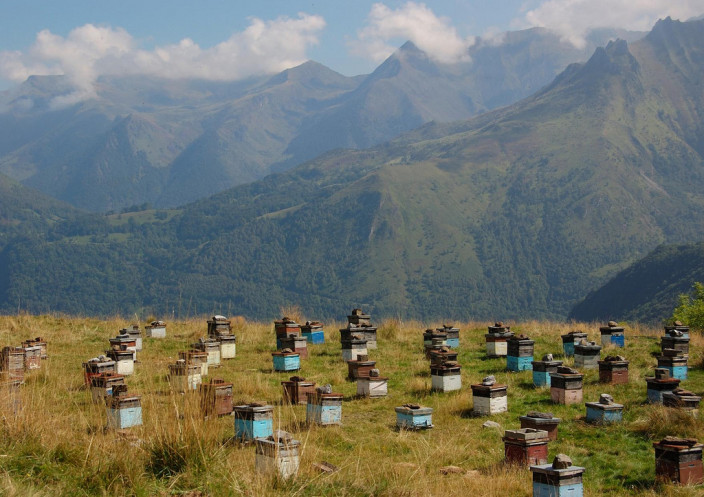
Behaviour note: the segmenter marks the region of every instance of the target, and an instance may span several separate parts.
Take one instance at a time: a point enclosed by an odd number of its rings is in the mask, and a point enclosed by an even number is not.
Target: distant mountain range
[[[586,60],[596,47],[617,36],[631,40],[644,34],[612,31],[593,32],[585,48],[579,50],[545,29],[505,33],[501,42],[480,41],[469,50],[472,62],[452,65],[439,64],[408,42],[368,76],[346,77],[312,61],[274,76],[229,83],[216,83],[192,80],[178,81],[140,77],[102,77],[96,87],[97,97],[69,107],[53,110],[54,98],[72,91],[63,77],[31,77],[17,90],[0,95],[0,172],[79,208],[95,211],[111,211],[148,202],[157,207],[178,206],[291,167],[336,148],[364,148],[377,145],[428,122],[446,122],[464,119],[518,101],[546,85],[571,62]]]
[[[642,259],[620,272],[600,288],[592,292],[572,309],[569,315],[571,319],[586,321],[612,319],[645,322],[663,322],[670,317],[678,302],[678,295],[691,294],[694,282],[704,282],[704,242],[679,245],[662,245]]]
[[[298,304],[307,316],[326,319],[359,305],[379,316],[462,319],[563,318],[582,297],[664,242],[679,243],[702,239],[704,220],[704,21],[682,23],[668,19],[659,22],[645,38],[631,44],[619,40],[597,49],[587,63],[570,65],[550,84],[524,100],[464,122],[429,123],[394,140],[365,150],[337,150],[281,173],[234,188],[175,210],[146,210],[108,216],[82,215],[50,224],[42,234],[12,238],[0,254],[0,309],[57,310],[87,314],[137,313],[178,314],[220,312],[268,319],[277,315],[281,305]]]

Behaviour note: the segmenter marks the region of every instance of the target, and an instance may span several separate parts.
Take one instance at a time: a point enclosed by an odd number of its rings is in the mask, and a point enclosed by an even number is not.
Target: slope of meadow
[[[105,407],[93,404],[83,385],[81,362],[106,350],[109,338],[131,323],[124,320],[21,315],[0,317],[0,344],[13,346],[30,337],[41,336],[48,340],[50,357],[37,372],[28,373],[20,394],[23,407],[16,415],[7,409],[7,392],[3,392],[0,426],[0,493],[4,495],[268,495],[407,496],[434,495],[531,496],[531,475],[528,469],[503,466],[503,430],[519,428],[518,417],[530,410],[549,410],[562,419],[558,440],[549,444],[550,459],[559,452],[569,454],[576,465],[585,466],[585,495],[701,495],[702,488],[679,488],[654,482],[654,452],[651,443],[668,434],[704,438],[704,422],[673,410],[645,404],[645,375],[651,375],[662,330],[635,326],[626,327],[627,345],[621,353],[630,361],[630,384],[617,386],[599,385],[597,371],[586,371],[584,401],[597,401],[600,393],[611,393],[616,402],[625,404],[624,423],[600,428],[584,423],[585,405],[551,405],[548,389],[533,389],[531,372],[506,373],[504,359],[485,359],[484,338],[487,323],[457,323],[461,329],[462,390],[454,394],[430,394],[429,365],[422,352],[423,323],[386,321],[379,327],[379,349],[369,352],[384,376],[389,376],[389,397],[382,399],[355,399],[356,385],[345,380],[347,367],[341,360],[338,323],[326,324],[326,344],[312,346],[299,374],[320,384],[331,383],[334,391],[344,394],[342,427],[306,427],[304,406],[281,405],[281,382],[291,374],[272,372],[273,325],[234,319],[238,356],[210,374],[234,382],[234,403],[265,401],[275,406],[273,425],[291,432],[301,443],[301,466],[297,477],[284,483],[254,472],[254,447],[233,442],[233,417],[204,421],[197,410],[197,395],[173,394],[166,379],[167,367],[187,345],[206,333],[205,319],[168,323],[166,340],[146,338],[134,375],[126,379],[130,392],[142,395],[144,425],[122,435],[105,429]],[[502,429],[482,429],[485,418],[471,417],[472,397],[469,386],[490,373],[509,386],[509,412],[492,417]],[[527,322],[511,326],[536,340],[535,357],[551,352],[561,357],[561,334],[576,328],[588,332],[592,340],[598,339],[598,325]],[[396,431],[394,407],[409,401],[432,407],[434,429],[423,432]],[[693,334],[689,378],[681,386],[703,394],[702,335]],[[311,465],[324,460],[341,468],[334,474],[320,474]],[[450,464],[463,469],[459,474],[441,475],[438,468]]]

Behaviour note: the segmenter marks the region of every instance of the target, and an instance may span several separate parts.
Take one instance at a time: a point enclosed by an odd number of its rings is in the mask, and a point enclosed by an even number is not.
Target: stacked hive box
[[[274,325],[276,337],[276,346],[279,351],[282,347],[280,341],[281,338],[289,337],[292,334],[297,336],[301,336],[301,327],[299,324],[287,317],[284,317],[280,320],[274,321]]]
[[[599,364],[598,363],[600,356],[601,347],[594,342],[586,342],[575,343],[574,349],[575,347],[574,362],[575,368],[584,369],[598,369]]]
[[[127,350],[126,348],[117,350],[113,348],[105,352],[107,356],[115,363],[115,372],[124,375],[132,375],[134,372],[134,356],[135,352],[131,350]]]
[[[510,337],[507,342],[507,370],[517,372],[532,369],[534,346],[534,341],[522,334],[521,335]]]
[[[185,359],[180,359],[174,364],[169,364],[169,381],[174,391],[184,393],[191,391],[197,390],[202,381],[202,368],[200,364],[188,363]]]
[[[194,349],[183,351],[179,351],[179,359],[184,360],[187,365],[194,365],[200,368],[201,379],[208,375],[209,370],[208,365],[208,356],[207,352],[202,351]]]
[[[567,357],[574,356],[574,344],[587,340],[587,334],[583,332],[572,331],[564,335],[561,335],[563,346],[564,355]]]
[[[497,322],[492,326],[488,326],[488,332],[485,336],[486,344],[486,352],[488,357],[491,358],[505,357],[507,354],[507,340],[513,336],[509,326],[504,326],[502,322]]]
[[[233,408],[232,397],[233,387],[232,383],[228,383],[221,379],[211,379],[210,383],[202,383],[199,387],[201,398],[201,408],[205,417],[231,415]]]
[[[355,360],[359,355],[368,356],[368,342],[360,335],[354,334],[345,338],[341,338],[341,348],[342,358],[345,362]]]
[[[355,360],[347,361],[348,369],[348,380],[355,381],[361,377],[368,377],[370,372],[376,366],[376,361],[369,360],[368,355],[358,355]]]
[[[689,336],[684,336],[681,331],[675,330],[661,338],[661,350],[664,354],[665,349],[671,349],[679,351],[684,356],[688,356],[689,350],[689,345],[690,341]]]
[[[546,413],[534,411],[530,411],[526,415],[519,418],[521,423],[521,428],[530,428],[538,430],[545,430],[548,434],[548,438],[551,442],[557,439],[558,427],[561,420],[562,419],[554,417],[552,413]]]
[[[126,334],[135,341],[135,350],[140,352],[143,348],[142,332],[138,324],[133,324],[130,328],[120,331]]]
[[[446,361],[435,365],[431,364],[431,388],[433,391],[446,392],[461,390],[461,366],[455,361]]]
[[[665,349],[662,355],[657,358],[658,364],[658,368],[663,368],[668,369],[671,377],[681,380],[686,380],[688,375],[688,368],[687,364],[688,360],[687,356],[682,355],[680,351],[673,349]]]
[[[306,324],[301,326],[302,335],[306,338],[307,342],[311,344],[321,344],[325,343],[325,340],[323,327],[323,323],[315,321],[307,321]]]
[[[533,383],[535,387],[550,386],[550,374],[557,372],[557,368],[562,365],[562,361],[557,361],[553,360],[552,354],[548,354],[543,357],[541,361],[532,361],[533,377]]]
[[[563,404],[574,404],[582,402],[582,395],[583,379],[584,375],[571,368],[562,366],[558,368],[557,372],[551,374],[551,398],[554,403]]]
[[[113,386],[112,395],[108,397],[106,401],[107,407],[107,413],[108,427],[115,429],[123,429],[142,425],[142,416],[141,397],[137,395],[129,395],[127,392],[127,386],[123,384]]]
[[[315,382],[306,381],[305,378],[297,376],[293,376],[287,381],[283,381],[281,382],[283,389],[283,396],[284,402],[292,404],[307,404],[307,400],[308,394],[314,392],[315,388]]]
[[[20,347],[13,347],[7,346],[2,349],[2,353],[0,365],[0,370],[7,376],[8,380],[19,380],[20,382],[24,381],[24,373],[25,369],[24,360],[24,349]]]
[[[292,350],[293,352],[298,353],[301,359],[307,359],[308,357],[307,339],[300,335],[292,334],[286,337],[281,337],[278,339],[280,346],[279,350],[288,349]]]
[[[94,404],[105,403],[108,398],[113,395],[114,387],[118,385],[125,385],[123,375],[112,372],[103,372],[91,377],[91,396]]]
[[[259,439],[255,440],[256,450],[255,468],[257,472],[269,475],[275,475],[283,479],[287,479],[293,476],[297,473],[299,466],[299,450],[300,442],[292,438],[288,433],[278,430],[268,437],[264,439]]]
[[[363,397],[377,398],[386,396],[388,392],[388,378],[384,377],[381,377],[378,369],[371,369],[368,376],[358,377],[357,380],[357,395]]]
[[[102,373],[116,373],[116,362],[107,358],[106,356],[98,356],[100,357],[93,358],[83,364],[84,372],[84,382],[89,388],[92,384],[90,379],[101,374]]]
[[[616,384],[628,384],[628,367],[629,363],[623,356],[608,356],[603,360],[598,361],[599,367],[599,380],[601,383]]]
[[[48,346],[46,341],[40,337],[35,337],[37,338],[25,340],[22,345],[23,347],[28,346],[40,346],[40,357],[42,361],[48,358]]]
[[[24,356],[24,366],[26,371],[37,370],[41,368],[41,346],[33,346],[23,346]]]
[[[698,485],[704,482],[704,477],[702,461],[702,452],[704,445],[693,439],[687,439],[672,437],[666,437],[662,440],[654,443],[655,453],[655,463],[656,477],[665,481],[678,483],[684,485]]]
[[[133,361],[137,361],[137,346],[136,339],[131,337],[128,333],[126,329],[122,329],[118,336],[109,339],[110,347],[112,350],[119,351],[128,351],[132,352],[133,356]]]
[[[459,348],[460,344],[459,335],[460,329],[455,327],[444,324],[443,327],[438,329],[437,331],[444,332],[446,335],[446,346],[453,348]]]
[[[671,392],[666,392],[662,394],[663,404],[668,407],[677,408],[681,409],[690,413],[696,417],[698,414],[698,410],[701,399],[701,397],[693,393],[693,392],[678,388],[677,388]]]
[[[193,348],[207,354],[207,358],[208,368],[218,368],[221,364],[221,351],[220,340],[210,337],[208,338],[200,338],[199,341],[192,344]]]
[[[620,326],[614,321],[610,321],[606,327],[600,327],[601,341],[602,347],[607,347],[611,345],[618,347],[625,347],[624,328]]]
[[[308,394],[308,399],[306,415],[307,423],[311,424],[326,425],[337,425],[341,424],[342,410],[342,395],[337,393],[332,393],[329,384],[324,387],[319,387],[313,392]]]
[[[683,324],[679,321],[675,321],[673,325],[666,326],[664,327],[666,335],[670,335],[675,331],[679,332],[683,336],[689,338],[689,327]]]
[[[679,385],[681,380],[671,377],[669,369],[663,368],[655,368],[655,377],[648,377],[645,379],[647,384],[647,400],[651,403],[663,403],[663,394],[674,391]]]
[[[348,323],[347,328],[340,329],[340,336],[341,342],[348,339],[353,335],[357,335],[363,338],[367,343],[367,349],[377,349],[377,328],[371,325],[370,319],[370,315],[366,314],[360,309],[353,309],[352,313],[347,316]]]
[[[234,359],[236,356],[236,338],[234,334],[232,334],[231,321],[225,317],[220,315],[216,315],[207,321],[208,329],[208,337],[212,340],[219,342],[220,360],[225,360]]]
[[[538,430],[531,428],[522,428],[518,430],[506,430],[503,438],[505,449],[505,463],[523,465],[538,465],[547,463],[548,451],[548,433],[543,430]]]

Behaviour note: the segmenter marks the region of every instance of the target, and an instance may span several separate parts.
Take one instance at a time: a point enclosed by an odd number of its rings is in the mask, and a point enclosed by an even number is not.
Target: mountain
[[[695,282],[704,282],[704,242],[679,245],[663,245],[619,273],[604,285],[590,293],[570,311],[569,318],[583,321],[613,319],[646,322],[662,322],[671,316],[674,309],[678,304],[678,295],[689,294]]]
[[[576,49],[545,29],[535,29],[505,34],[502,40],[480,40],[470,49],[468,62],[440,65],[410,42],[404,45],[369,75],[349,78],[311,61],[276,75],[228,83],[136,77],[102,77],[96,84],[96,96],[69,106],[72,89],[63,76],[31,77],[16,90],[0,96],[0,172],[84,210],[109,211],[149,202],[158,207],[178,206],[289,168],[336,148],[364,148],[379,144],[430,121],[444,122],[465,119],[487,110],[509,104],[531,94],[549,82],[571,62],[586,60],[594,48],[615,35],[607,30],[594,33],[584,49]],[[630,37],[642,36],[638,33],[625,33]]]
[[[587,63],[571,65],[550,84],[531,97],[467,121],[427,124],[390,142],[365,150],[335,150],[300,166],[224,192],[173,211],[144,211],[106,217],[107,229],[86,237],[86,220],[60,223],[46,239],[17,241],[0,254],[0,267],[8,268],[2,308],[16,308],[18,300],[33,312],[80,309],[83,313],[238,313],[265,319],[278,315],[280,305],[298,304],[308,317],[338,317],[351,306],[361,306],[379,316],[427,319],[490,319],[563,318],[583,296],[664,242],[679,243],[701,239],[704,222],[704,95],[700,89],[704,76],[704,21],[683,23],[667,19],[659,22],[645,38],[630,45],[621,39],[596,50]]]

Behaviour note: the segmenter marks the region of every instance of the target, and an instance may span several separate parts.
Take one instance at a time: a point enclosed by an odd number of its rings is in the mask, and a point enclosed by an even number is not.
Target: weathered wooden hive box
[[[124,375],[132,375],[134,372],[134,351],[125,349],[121,350],[110,349],[106,351],[106,356],[113,360],[115,363],[115,372]]]
[[[581,342],[576,344],[575,343],[574,364],[575,368],[582,369],[598,369],[598,362],[600,358],[600,352],[602,347],[594,342]]]
[[[536,387],[551,386],[550,378],[550,374],[557,372],[557,368],[563,364],[562,361],[548,360],[543,359],[539,361],[532,361],[533,379],[533,385]]]
[[[599,328],[601,337],[601,343],[602,347],[614,346],[619,347],[625,347],[624,328],[619,326],[614,322],[610,322],[608,326],[602,327]]]
[[[46,340],[40,337],[35,337],[37,338],[25,340],[22,345],[25,346],[39,346],[41,350],[40,358],[43,360],[48,358],[48,346]]]
[[[564,468],[556,467],[555,463],[549,464],[531,466],[530,469],[533,475],[533,497],[581,497],[583,494],[583,475],[585,468],[571,465]]]
[[[136,340],[126,333],[122,333],[114,338],[110,338],[109,341],[111,349],[121,351],[127,350],[132,352],[133,356],[133,361],[137,361],[137,349]]]
[[[423,338],[424,348],[428,349],[427,348],[435,343],[435,344],[439,344],[442,346],[447,346],[447,334],[444,330],[428,329],[423,333]],[[435,341],[439,339],[439,342]]]
[[[208,356],[207,352],[202,351],[194,349],[190,349],[192,350],[179,351],[179,359],[184,360],[188,364],[196,365],[200,367],[200,371],[202,380],[206,375],[207,377],[209,371]]]
[[[665,368],[655,368],[655,377],[646,377],[645,379],[647,386],[647,399],[649,403],[663,403],[663,393],[671,392],[678,388],[681,380],[676,378],[671,377],[669,369]]]
[[[292,334],[299,336],[301,333],[301,328],[299,324],[292,320],[287,317],[285,317],[280,320],[274,321],[274,325],[277,343],[276,344],[277,349],[281,349],[280,338],[288,337]]]
[[[215,315],[209,320],[207,320],[207,328],[208,336],[215,337],[220,337],[224,335],[230,335],[232,330],[231,323],[225,316],[219,315]]]
[[[142,416],[141,397],[137,395],[130,395],[125,392],[117,392],[117,388],[113,388],[113,395],[107,398],[107,412],[108,428],[117,429],[124,429],[142,425]]]
[[[415,430],[428,429],[433,428],[432,419],[432,415],[433,409],[429,407],[425,407],[414,404],[406,404],[402,406],[395,407],[397,428],[402,429]]]
[[[195,364],[189,363],[182,359],[180,359],[174,364],[169,364],[169,381],[174,391],[184,393],[197,390],[199,386],[202,382],[201,367],[199,364]]]
[[[447,362],[457,362],[458,352],[451,349],[447,346],[444,346],[438,349],[434,349],[430,350],[429,355],[431,366],[439,366]]]
[[[323,326],[323,323],[315,321],[307,321],[301,328],[302,335],[306,338],[307,342],[311,344],[321,344],[325,343],[325,338]]]
[[[124,376],[113,372],[103,372],[91,378],[91,394],[92,402],[95,404],[105,403],[107,398],[113,395],[113,390],[116,385],[125,385]]]
[[[205,417],[231,415],[233,408],[233,384],[220,379],[211,379],[211,381],[206,383],[202,383],[199,387],[201,398],[201,408]]]
[[[25,353],[23,348],[7,346],[2,349],[0,369],[8,375],[9,379],[18,379],[22,382],[24,379],[25,363]]]
[[[516,372],[526,370],[531,370],[532,366],[534,347],[534,341],[524,335],[510,337],[507,342],[507,370]]]
[[[135,346],[137,351],[143,350],[143,344],[142,333],[139,325],[135,324],[129,328],[125,330],[128,335],[135,341]]]
[[[571,368],[565,367],[559,367],[557,373],[551,373],[551,398],[554,403],[563,404],[576,404],[582,402],[583,394],[583,381],[584,375]]]
[[[564,335],[561,335],[563,346],[564,356],[569,357],[574,356],[574,347],[575,343],[578,343],[583,341],[587,341],[587,333],[576,331],[572,331]]]
[[[285,403],[294,404],[307,404],[308,394],[315,391],[315,382],[308,381],[304,378],[299,376],[293,376],[287,381],[283,381],[281,382],[283,389],[283,399]]]
[[[348,324],[354,326],[371,326],[371,316],[363,312],[362,309],[357,308],[352,310],[351,314],[347,316]]]
[[[663,404],[667,407],[677,408],[688,412],[694,416],[698,416],[699,406],[702,398],[693,392],[678,388],[670,392],[666,392],[662,394]]]
[[[236,356],[236,335],[220,335],[218,339],[220,344],[220,356],[221,360],[225,360],[234,359]]]
[[[486,349],[487,356],[491,358],[505,357],[507,354],[507,340],[514,335],[510,330],[510,326],[504,326],[501,322],[497,322],[494,326],[489,326],[487,335],[485,333]]]
[[[429,360],[434,352],[440,352],[444,350],[448,351],[452,350],[444,344],[447,342],[444,338],[436,337],[431,340],[430,345],[424,345],[425,357]]]
[[[622,421],[623,409],[623,405],[614,402],[610,395],[602,394],[598,402],[588,402],[585,404],[586,408],[586,418],[587,422],[598,424],[604,424],[617,423]]]
[[[548,459],[548,442],[549,440],[547,431],[530,428],[523,428],[516,430],[506,430],[503,439],[505,450],[505,462],[510,464],[525,465],[535,465],[546,464]]]
[[[279,349],[289,349],[299,354],[301,360],[307,359],[308,357],[307,339],[300,335],[291,334],[290,336],[280,338],[279,341],[280,346]]]
[[[22,383],[22,379],[10,375],[8,371],[0,371],[0,412],[6,420],[10,415],[16,415],[20,413],[22,408],[22,398],[20,394],[20,387]]]
[[[488,416],[507,411],[507,386],[496,384],[489,385],[483,384],[473,384],[471,386],[473,397],[473,411],[475,415],[482,416]]]
[[[459,348],[460,344],[460,339],[459,337],[460,329],[456,327],[444,324],[442,328],[438,328],[437,331],[446,333],[446,346],[453,348]]]
[[[673,349],[679,351],[683,356],[688,356],[689,350],[689,345],[690,341],[689,337],[679,336],[673,336],[667,335],[662,337],[661,338],[661,350],[664,354],[665,349]]]
[[[91,380],[92,377],[97,376],[102,373],[116,373],[116,362],[104,356],[94,358],[82,364],[84,371],[84,384],[89,387],[92,385]]]
[[[272,352],[273,364],[273,370],[277,372],[282,372],[297,371],[301,368],[300,357],[301,355],[288,349]]]
[[[296,440],[291,438],[289,434],[277,430],[274,434],[267,438],[255,440],[256,450],[255,468],[257,472],[268,475],[274,475],[282,479],[287,479],[297,474],[299,466],[299,449],[300,443]]]
[[[269,437],[273,432],[273,406],[259,403],[254,403],[250,404],[233,406],[234,420],[235,438],[239,440],[246,441]]]
[[[603,360],[598,361],[599,369],[599,380],[601,383],[614,384],[627,384],[629,380],[628,371],[629,362],[620,356],[608,356]]]
[[[37,370],[41,368],[41,347],[37,346],[23,346],[24,354],[24,366],[26,371]]]
[[[349,339],[353,336],[357,336],[365,340],[367,349],[377,349],[377,328],[372,326],[363,325],[357,326],[349,324],[347,328],[340,329],[340,337],[341,343]]]
[[[220,367],[221,363],[220,341],[217,339],[209,337],[210,338],[200,338],[199,341],[192,344],[192,347],[197,350],[207,353],[207,360],[209,367],[215,368]]]
[[[145,327],[145,333],[147,337],[156,338],[166,338],[166,322],[158,320],[157,321],[153,321]]]
[[[347,362],[348,370],[347,380],[354,381],[361,377],[368,377],[371,370],[375,368],[376,362],[369,360],[368,355],[358,355],[355,359]]]
[[[552,413],[547,413],[534,411],[530,411],[524,416],[520,416],[521,428],[530,428],[538,430],[545,430],[548,434],[548,439],[551,441],[557,440],[558,428],[561,418],[554,417]]]
[[[362,336],[354,334],[345,339],[341,339],[341,347],[342,359],[346,362],[357,359],[355,358],[360,355],[364,356],[368,355],[367,342]]]
[[[309,393],[308,398],[306,416],[307,423],[311,424],[326,425],[337,425],[341,424],[342,414],[342,394],[334,393],[323,393],[316,389],[313,393]]]
[[[665,349],[662,355],[657,358],[658,368],[664,368],[669,370],[671,377],[682,380],[686,380],[688,376],[688,357],[681,354],[680,351],[672,349]]]
[[[673,437],[666,437],[662,440],[653,444],[655,451],[655,466],[656,478],[668,482],[672,482],[684,485],[699,485],[704,483],[704,475],[702,461],[702,452],[704,445],[693,439],[685,439]]]
[[[434,391],[445,392],[456,391],[460,390],[462,385],[461,376],[461,366],[455,361],[448,361],[441,364],[431,365],[431,389]]]
[[[367,376],[358,377],[356,381],[357,387],[357,395],[361,397],[379,398],[384,397],[388,394],[388,378],[380,376],[378,370],[372,369]]]

